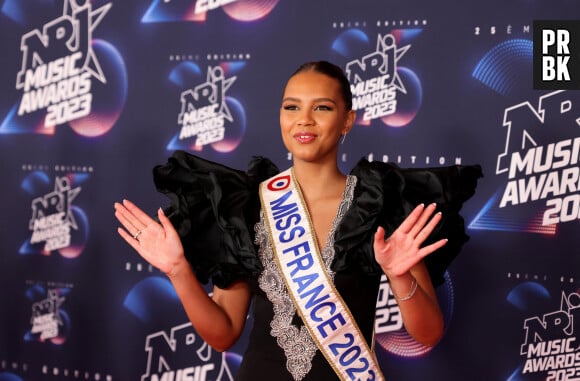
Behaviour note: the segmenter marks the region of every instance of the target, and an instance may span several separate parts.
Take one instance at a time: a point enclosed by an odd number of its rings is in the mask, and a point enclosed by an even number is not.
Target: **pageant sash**
[[[289,169],[260,184],[260,197],[275,259],[296,308],[317,346],[341,380],[352,380],[371,381],[384,379],[375,359],[348,308],[335,288],[326,271],[311,224],[310,218],[298,186],[293,176],[292,170]]]

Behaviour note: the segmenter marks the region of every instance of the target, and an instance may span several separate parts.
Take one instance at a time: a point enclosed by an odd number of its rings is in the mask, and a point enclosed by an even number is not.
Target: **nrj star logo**
[[[147,336],[145,349],[148,353],[146,373],[141,377],[141,381],[188,380],[194,380],[232,381],[233,377],[226,361],[226,353],[219,353],[212,349],[195,331],[190,322],[172,328],[169,336],[162,331]]]
[[[78,229],[77,224],[71,209],[72,202],[78,195],[81,189],[80,187],[71,189],[68,177],[57,177],[55,181],[54,191],[47,194],[41,197],[35,198],[32,202],[32,217],[29,223],[29,229],[33,231],[30,243],[32,245],[44,242],[44,249],[45,253],[60,249],[67,247],[71,244],[71,229]]]
[[[33,303],[32,308],[32,316],[31,321],[32,327],[30,331],[32,335],[38,335],[39,341],[44,341],[48,339],[53,339],[57,337],[59,332],[59,326],[63,325],[59,310],[61,305],[65,302],[65,298],[59,296],[58,290],[49,288],[47,298],[38,302]]]
[[[68,313],[61,307],[66,300],[65,296],[72,290],[68,287],[56,287],[48,288],[39,284],[35,284],[26,290],[26,297],[32,301],[32,311],[30,320],[31,328],[25,335],[24,340],[29,341],[48,342],[59,345],[64,343],[70,330],[70,321]]]
[[[407,93],[398,71],[398,62],[409,49],[410,45],[399,47],[394,36],[389,34],[383,36],[379,34],[377,39],[376,50],[360,59],[347,62],[345,71],[350,82],[353,95],[353,110],[362,110],[362,123],[368,122],[372,120],[389,116],[397,113],[397,93]]]
[[[577,339],[578,335],[577,328],[580,317],[580,293],[571,293],[567,295],[563,291],[559,310],[547,313],[542,316],[535,316],[524,320],[525,341],[521,347],[520,355],[526,359],[521,370],[521,374],[544,374],[547,380],[562,380],[567,381],[578,380],[580,376],[580,348]]]
[[[46,109],[44,127],[52,127],[86,116],[91,112],[93,99],[91,91],[92,83],[91,79],[94,78],[103,83],[107,82],[91,44],[94,31],[112,5],[107,4],[93,11],[91,1],[73,0],[64,0],[63,15],[49,22],[40,29],[33,30],[23,35],[21,39],[22,65],[16,80],[16,89],[23,91],[18,107],[17,116],[22,116]]]
[[[577,106],[580,100],[576,92],[557,91],[540,97],[537,106],[524,102],[505,109],[503,122],[506,132],[504,151],[497,158],[496,175],[506,177],[506,184],[493,197],[469,226],[475,229],[523,231],[534,233],[555,234],[557,224],[580,220],[580,138],[578,131],[580,124],[580,117]]]
[[[225,138],[225,125],[226,121],[233,122],[233,118],[226,102],[226,92],[232,85],[237,78],[234,76],[226,79],[223,69],[218,66],[208,68],[206,82],[196,86],[181,93],[181,111],[178,117],[178,122],[181,126],[181,130],[179,136],[180,140],[196,137],[195,145],[199,147],[221,141]]]

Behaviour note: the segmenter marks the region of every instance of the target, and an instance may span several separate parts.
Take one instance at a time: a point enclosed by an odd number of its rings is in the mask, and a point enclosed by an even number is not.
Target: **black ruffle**
[[[425,244],[444,238],[449,240],[445,246],[428,256],[425,261],[434,285],[440,285],[444,280],[443,275],[451,262],[457,256],[463,245],[469,238],[465,232],[464,219],[459,213],[463,203],[474,194],[478,179],[483,176],[480,165],[414,169],[402,169],[393,164],[378,162],[369,162],[363,159],[356,165],[351,173],[359,179],[351,208],[347,212],[337,230],[335,240],[335,257],[332,269],[338,272],[354,266],[365,272],[374,273],[382,272],[374,258],[372,247],[374,233],[379,225],[385,228],[387,236],[395,230],[416,205],[423,203],[427,204],[436,203],[438,211],[442,212],[442,220]]]
[[[165,210],[181,237],[187,258],[200,281],[206,284],[210,279],[219,287],[226,287],[237,278],[256,278],[262,268],[254,242],[254,226],[259,218],[260,205],[258,193],[259,183],[279,173],[278,169],[270,160],[260,157],[253,158],[247,172],[239,171],[200,158],[183,151],[176,151],[166,164],[154,167],[154,181],[158,190],[169,197],[171,205]],[[381,270],[374,258],[372,246],[374,232],[379,225],[385,227],[387,234],[391,233],[417,204],[436,202],[444,218],[428,241],[448,238],[449,242],[442,248],[425,259],[434,284],[441,283],[446,269],[468,238],[465,232],[464,221],[459,212],[464,202],[474,194],[478,178],[482,177],[481,166],[458,166],[418,169],[401,169],[394,165],[378,162],[369,162],[363,158],[350,173],[358,178],[353,202],[337,229],[335,239],[336,254],[332,267],[335,271],[357,270],[377,275]]]
[[[207,283],[211,277],[213,283],[219,287],[225,287],[237,279],[255,277],[262,270],[254,244],[254,226],[259,217],[260,204],[258,193],[258,184],[280,172],[269,159],[255,157],[251,162],[247,173],[208,161],[183,151],[176,151],[165,165],[156,166],[153,171],[154,181],[158,191],[168,196],[171,204],[165,211],[181,237],[186,256],[201,283]]]

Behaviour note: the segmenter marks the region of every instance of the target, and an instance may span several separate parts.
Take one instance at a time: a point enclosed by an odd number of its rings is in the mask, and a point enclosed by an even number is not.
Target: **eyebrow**
[[[334,104],[337,104],[337,102],[330,98],[327,98],[324,97],[320,98],[316,98],[312,100],[315,102],[330,102]],[[287,97],[282,99],[283,102],[288,101],[300,102],[301,101],[299,98],[291,97]]]

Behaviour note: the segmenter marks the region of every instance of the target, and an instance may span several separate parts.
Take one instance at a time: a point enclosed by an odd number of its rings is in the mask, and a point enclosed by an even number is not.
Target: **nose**
[[[308,109],[305,109],[301,111],[301,112],[298,119],[298,125],[305,126],[313,125],[314,123],[314,119],[312,116],[312,111]]]

